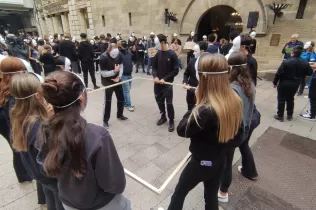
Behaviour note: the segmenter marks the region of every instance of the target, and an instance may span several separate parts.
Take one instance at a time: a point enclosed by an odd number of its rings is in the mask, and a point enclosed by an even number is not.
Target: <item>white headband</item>
[[[73,74],[78,78],[79,78],[82,84],[85,88],[83,89],[81,94],[79,95],[77,99],[76,99],[72,102],[66,105],[62,106],[56,106],[51,104],[53,107],[58,108],[60,109],[65,108],[70,106],[80,99],[82,95],[86,90],[85,84],[84,83],[81,77],[80,77],[76,74],[72,72],[68,72]]]
[[[10,72],[6,72],[0,71],[3,75],[9,74],[22,73],[28,70],[24,70],[22,71]]]
[[[249,64],[245,63],[244,64],[236,65],[228,65],[231,67],[236,67],[243,66],[247,66]]]
[[[35,95],[37,92],[33,94],[23,98],[19,98],[15,97],[15,99],[21,100],[29,98]]]
[[[223,74],[228,73],[228,69],[227,71],[215,72],[199,72],[201,71],[197,72],[205,75],[210,74],[210,75]]]

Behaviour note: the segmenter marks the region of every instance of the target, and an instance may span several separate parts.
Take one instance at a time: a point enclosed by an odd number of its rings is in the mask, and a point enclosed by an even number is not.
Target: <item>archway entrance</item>
[[[198,40],[201,40],[203,35],[207,35],[207,36],[212,33],[217,33],[218,35],[218,40],[222,38],[229,40],[229,33],[234,30],[238,30],[238,31],[242,32],[243,28],[243,25],[242,20],[239,13],[233,8],[229,6],[225,5],[221,5],[213,7],[203,14],[198,23],[197,30],[198,36]]]

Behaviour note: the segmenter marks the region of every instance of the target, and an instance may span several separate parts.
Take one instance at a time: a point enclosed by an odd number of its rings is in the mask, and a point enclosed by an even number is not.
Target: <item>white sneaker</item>
[[[308,89],[310,87],[306,86],[305,85],[305,89]]]
[[[159,207],[158,210],[165,210],[161,207]]]
[[[127,109],[131,112],[135,111],[134,110],[134,107],[132,105],[131,107],[127,107]]]
[[[306,120],[312,121],[316,121],[315,117],[311,117],[311,114],[310,113],[306,113],[304,114],[300,114],[299,117]]]
[[[240,173],[242,173],[242,166],[238,166],[237,168]]]
[[[218,201],[220,202],[227,203],[228,201],[228,193],[226,196],[222,196],[218,191]]]

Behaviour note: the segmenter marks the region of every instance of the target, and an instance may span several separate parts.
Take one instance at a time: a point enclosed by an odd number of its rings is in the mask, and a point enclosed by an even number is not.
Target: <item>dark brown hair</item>
[[[247,56],[242,53],[243,52],[238,51],[234,52],[230,55],[228,60],[228,64],[232,66],[230,77],[230,82],[234,82],[235,81],[239,83],[239,84],[245,92],[245,93],[248,97],[252,97],[254,93],[253,92],[251,87],[252,83],[252,80],[248,66],[249,65],[237,66],[233,66],[234,65],[238,65],[247,64]]]
[[[14,73],[0,75],[0,107],[2,107],[6,104],[9,99],[11,95],[10,88],[9,86],[12,78],[15,74],[14,72],[25,71],[26,71],[26,68],[21,60],[15,57],[10,57],[3,59],[0,65],[0,70],[5,73],[6,72],[12,72]]]
[[[66,172],[70,171],[75,177],[80,178],[82,177],[86,170],[86,163],[84,155],[84,139],[85,120],[80,116],[81,108],[80,100],[76,101],[82,94],[85,89],[84,85],[80,79],[75,74],[64,71],[57,71],[48,75],[42,85],[43,91],[43,95],[47,102],[51,104],[54,108],[54,114],[50,119],[43,122],[40,135],[41,143],[40,148],[45,156],[44,167],[47,175],[54,177],[61,177]],[[68,105],[73,102],[73,104],[64,108],[57,108],[56,106],[60,107]]]

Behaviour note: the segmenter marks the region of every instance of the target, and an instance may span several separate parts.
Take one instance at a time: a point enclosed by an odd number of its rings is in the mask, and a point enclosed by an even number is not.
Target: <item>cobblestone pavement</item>
[[[112,113],[110,121],[110,131],[115,143],[122,162],[125,168],[148,182],[159,189],[162,184],[169,176],[175,168],[188,152],[189,141],[177,136],[176,132],[170,134],[167,130],[167,124],[157,127],[155,122],[159,117],[159,113],[158,108],[155,102],[153,90],[153,83],[145,80],[135,80],[131,89],[132,102],[135,107],[135,112],[124,111],[129,120],[125,122],[121,122],[116,119],[116,105],[115,96],[113,96],[112,109]],[[0,210],[32,210],[44,208],[38,205],[35,184],[31,183],[19,184],[15,176],[12,166],[12,155],[6,141],[0,136]],[[275,121],[273,117],[276,111],[276,89],[274,89],[271,82],[263,81],[258,81],[256,104],[262,115],[261,124],[254,132],[251,139],[251,145],[266,131],[269,126],[314,139],[316,139],[316,131],[315,123],[301,120],[297,117],[291,122],[286,121],[282,123]],[[150,190],[146,187],[127,176],[127,184],[124,195],[132,201],[132,209],[137,210],[143,210],[156,209],[159,207],[167,208],[172,194],[180,174],[180,171],[167,186],[163,192],[159,195]],[[102,125],[103,104],[104,98],[104,91],[89,94],[88,106],[83,115],[90,122]],[[186,198],[184,210],[200,210],[204,209],[203,193],[203,187],[199,184]],[[180,87],[174,87],[174,94],[175,120],[177,124],[185,112],[187,107],[185,99],[185,91]],[[308,100],[303,97],[297,97],[295,107],[295,116],[309,108],[308,104]],[[183,72],[182,70],[176,78],[175,83],[181,83]],[[142,73],[132,75],[141,77],[152,78]],[[234,162],[238,161],[240,154],[236,151]],[[100,75],[97,74],[97,79],[100,84]],[[256,167],[260,168],[260,164]]]

